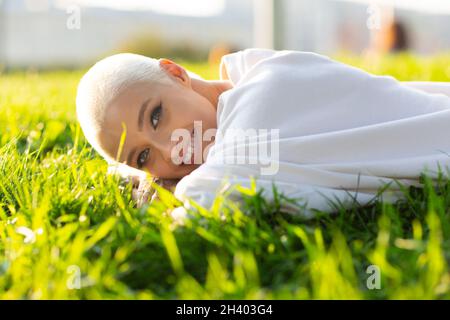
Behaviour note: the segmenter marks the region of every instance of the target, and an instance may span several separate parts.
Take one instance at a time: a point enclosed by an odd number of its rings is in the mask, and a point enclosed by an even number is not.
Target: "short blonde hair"
[[[110,163],[115,162],[103,149],[98,138],[100,131],[105,120],[106,111],[108,106],[121,92],[134,83],[143,81],[159,84],[169,84],[173,83],[172,79],[168,76],[164,70],[160,68],[158,60],[140,55],[129,53],[123,53],[110,56],[98,62],[90,68],[80,81],[77,89],[76,104],[76,111],[78,120],[85,136],[88,141],[97,152]]]

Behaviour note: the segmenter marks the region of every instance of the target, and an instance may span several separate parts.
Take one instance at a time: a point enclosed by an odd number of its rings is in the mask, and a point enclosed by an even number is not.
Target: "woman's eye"
[[[137,161],[137,163],[139,170],[144,165],[147,160],[149,152],[149,150],[148,148],[139,154]]]
[[[153,128],[156,129],[157,126],[161,116],[162,111],[162,107],[160,106],[158,106],[152,111],[151,116],[151,123]]]

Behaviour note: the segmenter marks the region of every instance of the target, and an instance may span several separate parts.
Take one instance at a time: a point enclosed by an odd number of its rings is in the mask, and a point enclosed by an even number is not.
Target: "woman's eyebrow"
[[[138,131],[142,131],[143,125],[143,118],[147,107],[152,98],[148,98],[150,99],[145,100],[142,105],[139,112],[138,119]]]

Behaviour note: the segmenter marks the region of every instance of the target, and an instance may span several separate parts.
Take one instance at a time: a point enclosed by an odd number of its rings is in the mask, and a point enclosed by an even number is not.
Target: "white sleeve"
[[[286,197],[294,200],[293,204],[289,201],[280,201],[282,211],[308,219],[314,217],[316,214],[315,210],[331,213],[337,210],[329,200],[339,199],[342,205],[347,208],[354,206],[356,200],[359,205],[364,205],[368,203],[374,198],[373,194],[356,191],[316,186],[299,183],[276,181],[276,186],[279,194],[281,193]],[[212,176],[205,173],[199,175],[189,175],[180,180],[174,193],[175,197],[183,203],[184,207],[188,209],[192,207],[190,200],[207,209],[211,210],[217,196],[223,196],[235,205],[240,206],[244,204],[244,200],[241,193],[234,187],[238,185],[247,188],[251,188],[251,178],[241,174],[227,177],[223,176]],[[257,190],[262,190],[264,199],[269,202],[275,201],[272,186],[275,181],[258,178],[256,181]],[[385,196],[385,201],[394,201],[398,199],[395,194]],[[179,209],[182,214],[182,209]]]
[[[421,81],[406,81],[408,82],[403,82],[401,83],[409,87],[420,90],[427,93],[434,94],[442,94],[446,95],[450,97],[450,82],[441,82]]]
[[[228,181],[224,176],[225,167],[216,168],[208,166],[208,163],[205,163],[188,175],[182,178],[177,184],[174,192],[174,196],[185,204],[189,203],[188,198],[194,201],[198,204],[208,209],[212,206],[217,195],[222,193],[227,184]]]
[[[235,84],[255,65],[259,62],[267,58],[272,57],[281,51],[269,49],[253,48],[243,50],[223,56],[220,65],[220,77],[222,81],[225,77],[224,72],[228,75],[229,80],[231,80]]]

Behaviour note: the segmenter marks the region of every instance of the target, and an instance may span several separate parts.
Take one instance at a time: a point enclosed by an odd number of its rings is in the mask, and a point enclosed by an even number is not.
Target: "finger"
[[[139,190],[143,190],[147,189],[148,190],[152,189],[152,184],[153,180],[152,179],[148,179],[144,177],[145,178],[140,179],[139,184]]]
[[[151,202],[155,201],[160,198],[158,198],[158,193],[156,192],[154,192],[151,197],[150,203]]]
[[[140,200],[139,199],[139,195],[138,190],[134,188],[132,191],[132,199],[136,201]]]

